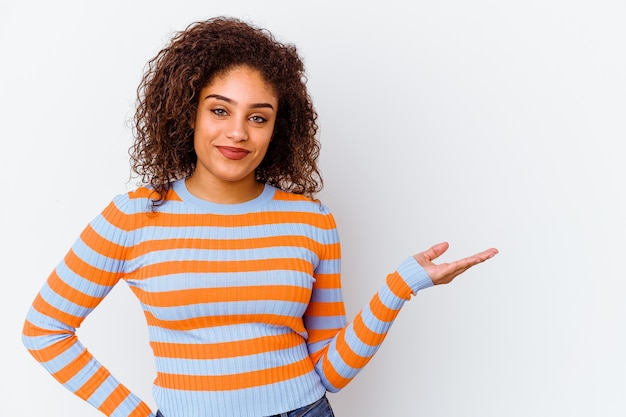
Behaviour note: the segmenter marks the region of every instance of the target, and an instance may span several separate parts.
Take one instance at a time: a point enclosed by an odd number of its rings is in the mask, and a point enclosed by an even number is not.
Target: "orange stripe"
[[[91,396],[102,384],[110,375],[109,371],[105,367],[101,367],[74,393],[79,397],[85,400],[91,397]]]
[[[53,330],[49,329],[45,329],[37,326],[27,320],[25,320],[22,332],[25,336],[45,336],[56,335],[64,333],[67,333],[67,331]]]
[[[308,339],[309,344],[320,342],[319,341],[332,339],[337,333],[340,329],[313,329],[308,331],[309,336]]]
[[[251,213],[238,215],[200,214],[177,214],[158,212],[148,215],[142,212],[131,214],[125,214],[115,207],[111,206],[102,213],[104,218],[114,226],[126,231],[132,230],[139,225],[161,226],[194,227],[201,225],[208,227],[231,227],[236,228],[267,225],[278,225],[287,223],[306,224],[325,229],[332,229],[334,224],[323,219],[324,215],[316,213],[274,211],[276,212]],[[121,219],[125,219],[123,223],[119,223]]]
[[[310,303],[306,311],[306,315],[309,316],[323,317],[324,316],[345,316],[345,310],[343,302],[310,302]]]
[[[242,373],[226,375],[205,376],[158,373],[155,384],[162,387],[180,390],[197,391],[223,391],[243,389],[278,383],[307,374],[313,370],[312,361],[307,357],[302,360],[288,365],[267,369]]]
[[[397,297],[402,299],[409,300],[412,293],[411,289],[404,281],[397,271],[387,275],[386,280],[387,284],[391,290]]]
[[[277,190],[275,194],[273,199],[277,201],[312,201],[317,202],[317,200],[313,200],[301,194],[298,194],[290,192],[286,192],[281,190]]]
[[[43,314],[51,317],[74,328],[78,328],[84,319],[81,317],[74,316],[60,310],[46,302],[42,297],[41,294],[38,294],[35,299],[33,303],[33,307],[39,312]]]
[[[151,313],[146,310],[145,316],[149,324],[167,329],[184,330],[189,330],[246,323],[255,322],[289,327],[296,332],[303,333],[306,331],[301,318],[297,318],[271,314],[230,315],[208,316],[203,316],[180,320],[162,320],[157,318]]]
[[[131,392],[121,384],[117,386],[98,408],[98,409],[108,416],[110,416],[113,412],[124,400]]]
[[[57,357],[71,347],[75,343],[76,339],[76,335],[71,335],[71,336],[60,340],[42,349],[36,350],[28,350],[39,362],[46,362]],[[56,333],[60,335],[65,334],[71,334],[65,331],[60,331]]]
[[[328,346],[325,346],[325,347],[316,352],[312,353],[309,355],[311,360],[313,364],[317,364],[317,363],[322,356],[327,352],[328,348]]]
[[[370,346],[378,346],[383,340],[387,334],[380,334],[372,331],[367,327],[363,321],[362,316],[360,311],[359,314],[355,318],[353,322],[354,331],[361,341],[366,344]]]
[[[182,290],[159,292],[146,292],[138,288],[134,291],[141,300],[149,305],[161,307],[184,306],[202,303],[240,301],[262,301],[266,300],[279,301],[287,301],[301,303],[305,304],[309,301],[311,293],[310,289],[302,287],[282,285],[275,285],[271,286],[248,286],[216,288],[203,288],[201,292],[197,288]]]
[[[73,272],[82,277],[100,285],[111,286],[115,284],[120,279],[120,274],[106,271],[96,268],[80,259],[73,250],[70,250],[65,258],[65,263]]]
[[[338,373],[335,369],[330,361],[324,356],[322,364],[322,369],[324,374],[329,381],[337,388],[341,388],[347,385],[352,379],[345,378]]]
[[[112,201],[107,208],[102,213],[102,217],[113,226],[122,230],[127,231],[135,229],[137,224],[141,224],[140,221],[142,216],[149,216],[145,213],[131,214],[126,214],[118,209]],[[159,213],[153,213],[147,218],[152,219],[157,217]]]
[[[173,248],[182,249],[204,249],[206,250],[227,248],[231,250],[266,248],[270,248],[280,246],[299,247],[303,247],[317,252],[319,247],[324,245],[313,240],[305,236],[276,236],[274,237],[251,238],[241,239],[209,239],[185,238],[150,240],[142,242],[133,248],[133,251],[139,253],[146,253],[163,250],[168,250]],[[329,244],[325,245],[329,247],[339,244]]]
[[[244,261],[171,261],[152,264],[142,268],[141,276],[148,277],[185,273],[224,273],[233,272],[287,270],[297,271],[309,274],[312,274],[312,265],[304,260],[289,258],[278,258],[274,259],[267,259]]]
[[[77,374],[81,370],[85,367],[92,358],[92,356],[85,348],[78,356],[63,368],[52,375],[59,381],[64,384]]]
[[[49,277],[48,284],[54,292],[67,300],[71,300],[71,302],[85,308],[94,308],[101,300],[101,298],[91,296],[79,291],[75,288],[68,285],[61,279],[54,270]]]
[[[320,289],[341,289],[341,279],[340,274],[315,274],[314,277],[316,280],[314,287]]]
[[[89,225],[83,230],[80,236],[83,241],[93,250],[102,255],[114,259],[121,260],[125,258],[126,247],[117,244],[106,239],[99,234]]]
[[[154,190],[144,187],[140,187],[135,190],[128,193],[130,199],[151,198],[157,198],[158,194]],[[182,199],[178,196],[174,190],[170,189],[166,194],[165,200],[182,201]]]
[[[341,247],[339,243],[333,244],[328,243],[324,248],[325,250],[323,258],[326,259],[340,259],[341,257]]]
[[[390,308],[383,304],[377,292],[371,300],[369,304],[370,309],[375,317],[379,320],[385,322],[390,322],[394,320],[397,316],[399,314],[399,310],[395,310]]]
[[[336,347],[337,351],[346,364],[351,367],[357,369],[361,369],[368,363],[372,356],[368,357],[362,356],[353,351],[347,343],[345,339],[345,332],[341,332],[338,336],[336,343]]]
[[[128,417],[145,417],[151,415],[151,411],[147,404],[143,402],[141,402],[131,413]]]
[[[289,333],[284,335],[266,336],[253,339],[229,342],[209,344],[182,344],[176,343],[154,342],[150,343],[155,356],[186,359],[218,359],[252,355],[292,348],[303,343],[303,338],[296,333]]]

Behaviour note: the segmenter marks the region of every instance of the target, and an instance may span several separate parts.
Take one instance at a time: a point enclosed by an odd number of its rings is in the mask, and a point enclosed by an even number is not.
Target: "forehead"
[[[219,72],[212,77],[203,89],[212,88],[226,88],[234,90],[254,90],[259,93],[273,96],[275,99],[278,96],[275,88],[263,75],[260,71],[252,67],[243,65],[241,66],[235,66]]]

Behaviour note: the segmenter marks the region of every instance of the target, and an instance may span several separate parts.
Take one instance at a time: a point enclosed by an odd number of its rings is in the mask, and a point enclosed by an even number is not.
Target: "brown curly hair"
[[[313,197],[322,187],[323,183],[317,161],[321,145],[316,137],[318,128],[317,115],[307,90],[303,62],[294,45],[281,43],[267,30],[235,18],[216,17],[205,21],[192,23],[185,30],[175,33],[168,45],[149,61],[137,92],[137,106],[134,118],[134,143],[129,150],[132,169],[142,182],[154,188],[153,208],[162,203],[173,181],[189,177],[195,169],[197,158],[193,144],[193,125],[197,109],[200,90],[218,76],[237,66],[247,66],[259,71],[266,82],[272,86],[278,97],[278,108],[273,137],[265,156],[255,173],[256,179],[284,190]]]

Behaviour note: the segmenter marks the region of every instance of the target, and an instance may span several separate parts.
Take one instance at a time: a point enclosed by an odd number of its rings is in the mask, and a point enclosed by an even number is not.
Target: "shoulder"
[[[153,212],[153,200],[159,197],[157,194],[151,187],[143,185],[125,193],[116,195],[111,201],[111,205],[115,206],[117,209],[126,214],[131,214],[148,213]],[[161,204],[157,206],[157,211],[160,206],[166,205],[170,202],[181,201],[180,197],[176,193],[173,189],[168,191],[165,200]]]
[[[154,211],[153,206],[153,200],[156,196],[154,190],[145,186],[140,186],[137,188],[122,194],[115,195],[107,206],[101,213],[100,217],[107,221],[110,225],[122,230],[130,231],[142,226],[144,223],[152,221],[158,216],[160,208],[169,203],[170,200],[177,200],[178,198],[173,191],[169,192],[165,200]]]
[[[282,190],[276,189],[273,199],[276,202],[280,203],[282,202],[285,207],[291,206],[295,208],[298,207],[304,210],[309,211],[312,213],[318,213],[324,215],[330,215],[330,209],[320,201],[301,194],[297,194]]]
[[[108,208],[110,210],[116,210],[120,212],[120,214],[132,215],[137,213],[149,211],[151,207],[151,199],[153,191],[145,187],[140,187],[134,190],[114,196]]]
[[[291,221],[308,224],[317,228],[325,230],[333,230],[337,227],[335,221],[330,209],[323,203],[319,200],[302,195],[276,189],[272,201],[272,210],[279,212],[282,218],[286,221]]]

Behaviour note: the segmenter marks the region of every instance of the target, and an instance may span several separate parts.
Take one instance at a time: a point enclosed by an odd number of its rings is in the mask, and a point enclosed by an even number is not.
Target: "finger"
[[[426,251],[423,253],[426,255],[427,259],[431,261],[437,258],[443,254],[449,248],[449,244],[446,242],[442,242],[432,246]]]
[[[456,262],[467,263],[473,265],[483,262],[491,258],[497,254],[498,250],[494,248],[491,248],[468,257]]]
[[[495,256],[498,252],[494,247],[471,256],[451,263],[450,265],[455,273],[459,270],[463,270],[460,272],[463,272],[471,267],[483,262]]]
[[[465,258],[465,259],[450,263],[442,264],[435,266],[434,270],[431,269],[432,277],[429,273],[429,275],[435,284],[446,284],[450,282],[454,279],[482,261],[470,258]]]
[[[454,262],[440,265],[440,267],[446,267],[443,271],[443,275],[447,275],[450,276],[455,277],[461,274],[476,264],[476,263],[471,262],[467,259]]]
[[[491,248],[476,254],[472,256],[480,259],[480,262],[483,262],[491,258],[500,252],[495,248]]]
[[[423,267],[427,267],[428,265],[432,265],[432,261],[438,257],[447,250],[448,246],[449,246],[447,242],[443,242],[432,246],[428,249],[424,251],[414,255],[414,259]]]
[[[489,259],[497,254],[499,250],[492,248],[466,258],[449,263],[447,263],[436,265],[432,264],[428,266],[427,271],[429,275],[435,284],[447,284],[472,267]]]
[[[427,269],[427,271],[432,280],[434,284],[446,284],[450,282],[463,273],[473,265],[456,265],[452,264],[443,264]]]

